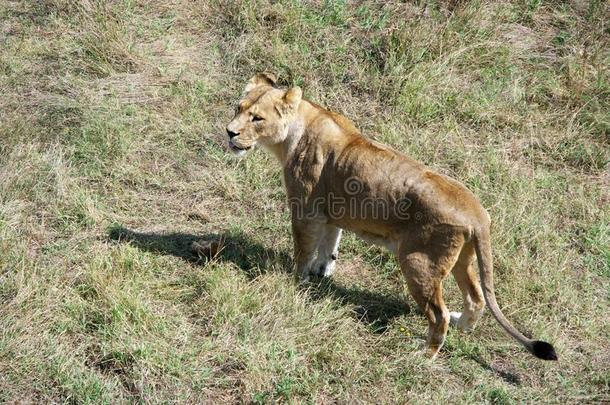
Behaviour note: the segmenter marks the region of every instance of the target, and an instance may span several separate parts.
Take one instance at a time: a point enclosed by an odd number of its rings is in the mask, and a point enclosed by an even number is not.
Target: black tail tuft
[[[554,348],[551,344],[543,341],[534,341],[532,348],[532,353],[538,358],[545,360],[558,360],[558,358]]]

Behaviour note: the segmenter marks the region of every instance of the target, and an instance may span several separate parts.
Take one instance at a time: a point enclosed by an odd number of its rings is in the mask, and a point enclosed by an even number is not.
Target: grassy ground
[[[609,5],[603,1],[421,1],[397,2],[287,1],[227,2],[218,0],[6,1],[0,2],[0,402],[133,402],[456,403],[573,403],[610,401],[610,197],[609,193],[610,63]],[[441,357],[430,363],[418,353],[427,324],[405,292],[393,257],[348,235],[342,243],[338,272],[332,280],[300,288],[289,275],[291,238],[279,167],[260,150],[243,160],[233,160],[226,151],[224,129],[247,78],[262,69],[277,73],[282,85],[300,84],[309,98],[351,118],[366,133],[469,185],[492,214],[497,296],[504,313],[526,332],[555,344],[561,360],[557,363],[537,361],[505,335],[488,313],[472,335],[451,329]],[[227,246],[213,261],[199,260],[188,249],[195,239],[223,234]],[[451,278],[445,287],[449,310],[460,310],[460,294]]]

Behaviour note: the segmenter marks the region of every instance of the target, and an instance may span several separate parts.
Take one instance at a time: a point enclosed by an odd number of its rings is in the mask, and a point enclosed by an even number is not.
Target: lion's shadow
[[[241,233],[228,233],[223,235],[211,233],[199,235],[175,232],[170,233],[138,232],[122,227],[112,227],[107,234],[110,240],[129,243],[137,248],[147,251],[175,256],[192,263],[204,265],[208,262],[208,258],[203,257],[192,248],[193,244],[202,241],[225,239],[222,248],[215,256],[214,260],[234,262],[250,280],[270,270],[291,273],[292,265],[292,257],[285,252],[263,246]],[[356,287],[345,286],[330,278],[314,279],[306,287],[313,299],[321,299],[325,297],[333,297],[354,305],[355,316],[374,331],[380,333],[386,330],[391,320],[402,315],[410,313],[410,308],[404,300],[397,297],[364,290]]]
[[[271,269],[290,273],[292,268],[292,257],[285,252],[266,247],[254,241],[242,233],[215,234],[211,233],[200,235],[173,232],[173,233],[138,232],[119,226],[109,229],[108,238],[115,241],[128,243],[142,250],[175,256],[192,263],[205,265],[209,259],[201,256],[192,249],[193,243],[203,240],[213,240],[224,239],[223,248],[215,255],[214,260],[234,262],[251,280]],[[337,298],[355,306],[355,316],[377,334],[387,330],[392,320],[403,315],[410,314],[411,310],[405,301],[397,297],[343,285],[331,278],[313,279],[306,287],[314,300],[329,297]],[[519,375],[500,370],[486,363],[479,355],[469,357],[483,368],[493,372],[510,384],[521,385]]]

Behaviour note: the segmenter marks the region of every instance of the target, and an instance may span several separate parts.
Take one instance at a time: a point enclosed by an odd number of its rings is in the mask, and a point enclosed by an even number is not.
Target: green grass
[[[0,402],[139,403],[251,403],[593,403],[610,401],[610,322],[610,229],[609,160],[610,96],[608,6],[602,1],[343,2],[105,1],[38,0],[0,3],[0,343]],[[531,357],[506,336],[488,313],[471,335],[450,329],[445,348],[433,363],[420,354],[427,323],[406,292],[392,256],[347,234],[342,243],[338,270],[334,278],[299,287],[292,276],[289,217],[278,165],[260,150],[239,161],[226,152],[224,130],[246,81],[257,71],[275,71],[282,85],[300,84],[308,97],[352,119],[364,132],[469,185],[492,215],[497,296],[505,314],[526,333],[555,343],[561,361],[546,364]],[[213,260],[198,259],[190,250],[192,241],[225,234],[225,249]],[[449,278],[444,291],[451,311],[460,309],[462,296]]]

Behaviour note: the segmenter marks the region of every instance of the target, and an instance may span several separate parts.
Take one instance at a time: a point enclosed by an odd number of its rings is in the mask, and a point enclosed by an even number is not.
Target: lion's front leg
[[[294,258],[296,265],[296,272],[304,282],[308,281],[312,264],[314,263],[316,251],[322,237],[324,224],[312,221],[297,220],[293,219],[292,224],[294,247]]]
[[[338,248],[342,232],[342,229],[332,225],[323,225],[323,235],[319,243],[317,257],[311,268],[311,274],[323,277],[331,276],[334,271],[338,254]]]

